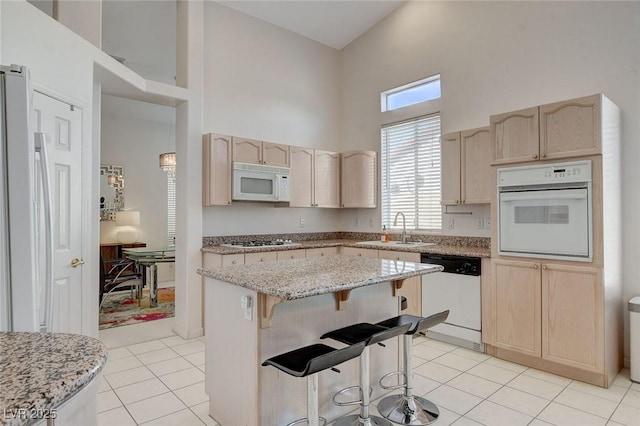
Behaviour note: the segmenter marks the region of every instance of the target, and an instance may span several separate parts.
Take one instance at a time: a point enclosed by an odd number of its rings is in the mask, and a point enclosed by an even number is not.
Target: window
[[[175,244],[176,226],[176,182],[175,177],[169,176],[167,178],[168,185],[167,186],[167,241],[169,246],[173,246]]]
[[[440,98],[441,94],[440,75],[436,75],[431,77],[421,80],[390,90],[381,93],[381,112],[393,110],[407,106]]]
[[[441,230],[441,182],[440,137],[440,115],[431,115],[383,127],[381,133],[381,158],[382,180],[381,186],[382,196],[382,224],[390,228],[397,213],[402,212],[406,217],[406,228],[417,230]],[[398,227],[402,226],[399,220]]]

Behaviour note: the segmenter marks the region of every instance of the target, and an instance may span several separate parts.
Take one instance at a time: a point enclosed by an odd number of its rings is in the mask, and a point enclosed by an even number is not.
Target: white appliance
[[[233,174],[232,199],[239,201],[290,202],[289,189],[289,168],[247,163],[233,162]]]
[[[0,66],[0,282],[0,331],[51,331],[52,318],[53,256],[52,214],[48,166],[44,134],[32,133],[31,116],[33,111],[31,86],[28,69],[22,65]]]
[[[591,161],[582,161],[497,169],[498,185],[498,252],[502,255],[565,259],[577,261],[592,261],[592,212]]]
[[[420,262],[444,266],[443,272],[423,275],[422,280],[422,313],[424,317],[449,309],[449,314],[446,321],[431,328],[425,333],[428,337],[465,347],[477,351],[484,352],[481,333],[481,259],[477,257],[458,256],[423,253]]]

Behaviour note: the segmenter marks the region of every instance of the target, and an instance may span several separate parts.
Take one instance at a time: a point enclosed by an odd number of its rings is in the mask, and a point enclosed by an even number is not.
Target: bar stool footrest
[[[344,394],[355,389],[360,390],[360,386],[356,385],[356,386],[347,387],[335,393],[333,397],[333,401],[335,405],[342,406],[358,405],[362,403],[362,399],[347,401],[338,401],[337,399],[339,396]],[[372,394],[372,387],[369,388],[369,396],[373,395]]]
[[[309,425],[308,418],[301,418],[303,419],[299,419],[287,424],[286,426],[292,426],[304,424]],[[319,421],[321,426],[325,426],[327,422],[327,420],[323,417],[319,417]]]
[[[397,372],[393,372],[386,374],[380,378],[379,383],[379,384],[383,389],[388,390],[394,390],[398,389],[403,388],[406,386],[406,377],[404,371],[395,371]],[[397,385],[384,385],[383,382],[385,379],[393,376],[401,376],[404,378],[404,382]]]

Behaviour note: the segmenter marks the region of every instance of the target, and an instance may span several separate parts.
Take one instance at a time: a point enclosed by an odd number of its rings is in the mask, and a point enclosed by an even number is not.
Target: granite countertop
[[[42,417],[47,411],[58,406],[92,380],[100,371],[107,361],[107,348],[99,341],[88,336],[59,333],[32,333],[0,332],[0,413],[0,424],[13,426],[27,424]]]
[[[230,266],[224,268],[206,269],[202,268],[198,269],[198,274],[253,290],[257,292],[278,297],[285,300],[292,300],[351,289],[391,281],[442,271],[442,266],[409,262],[339,255],[325,257],[297,259],[244,265]]]
[[[463,245],[439,244],[416,246],[403,246],[395,244],[381,245],[383,244],[365,244],[358,241],[347,239],[331,239],[329,240],[321,240],[301,241],[296,245],[269,247],[256,247],[248,248],[219,246],[221,245],[206,246],[202,248],[202,252],[220,254],[222,255],[289,250],[318,248],[329,247],[347,247],[362,248],[419,253],[427,253],[476,257],[490,257],[491,248],[487,247]]]

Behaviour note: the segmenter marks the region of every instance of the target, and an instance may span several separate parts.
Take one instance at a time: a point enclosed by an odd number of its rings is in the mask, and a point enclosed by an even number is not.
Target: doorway
[[[131,328],[151,322],[163,320],[153,325],[154,331],[161,323],[160,334],[145,332],[140,338],[148,339],[172,334],[173,319],[175,312],[175,278],[173,262],[157,263],[157,300],[152,300],[152,273],[147,273],[144,280],[140,273],[148,270],[131,260],[127,255],[127,250],[167,249],[173,245],[175,236],[175,177],[167,170],[160,169],[159,157],[162,153],[175,152],[175,108],[122,98],[103,94],[101,106],[101,193],[100,250],[107,281],[119,273],[121,278],[130,276],[131,280],[122,280],[114,283],[115,287],[108,285],[100,302],[99,325],[101,337],[121,334],[128,337],[136,334]]]

